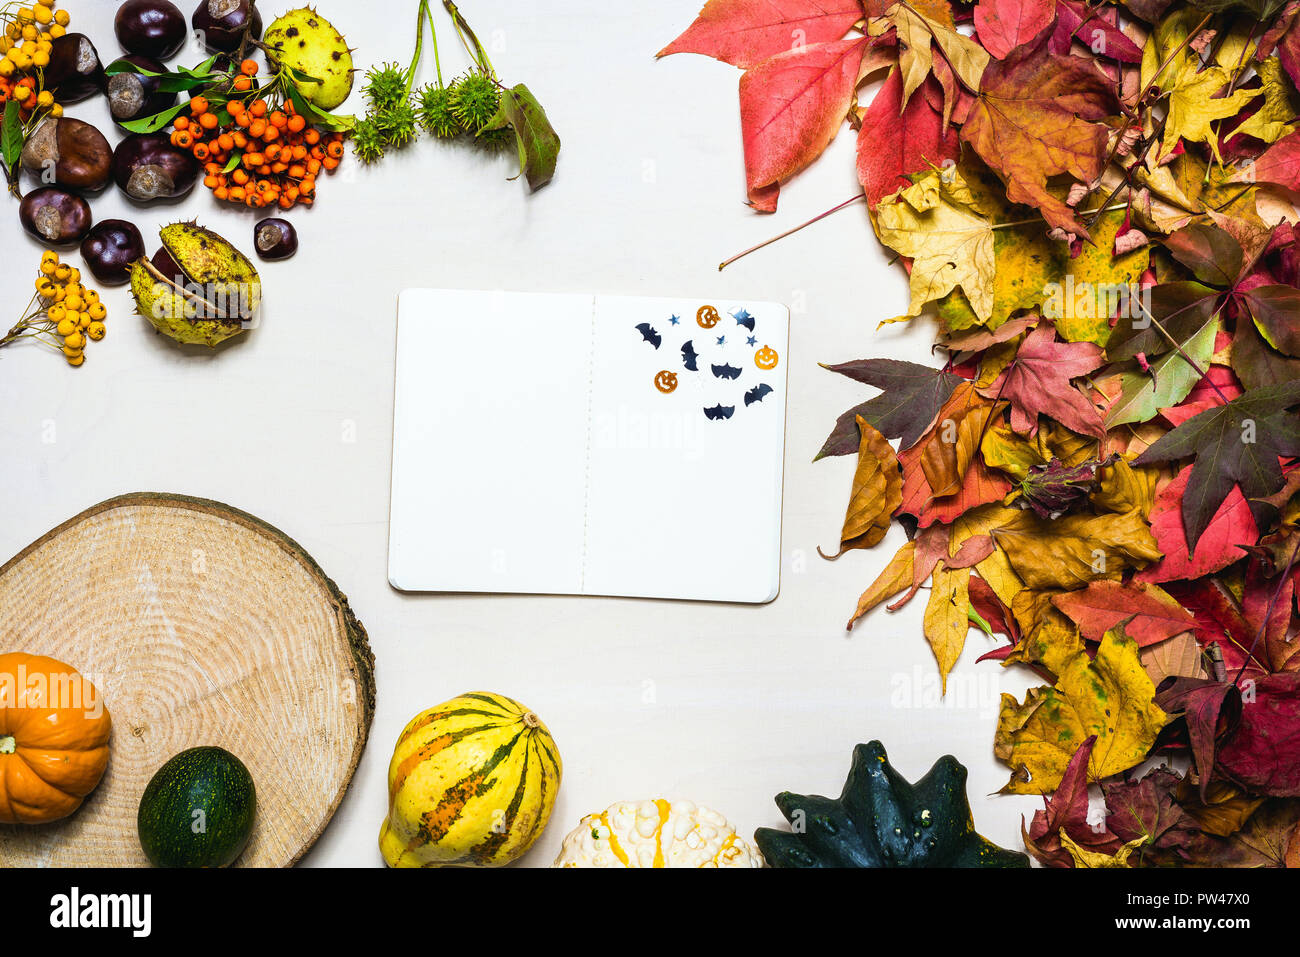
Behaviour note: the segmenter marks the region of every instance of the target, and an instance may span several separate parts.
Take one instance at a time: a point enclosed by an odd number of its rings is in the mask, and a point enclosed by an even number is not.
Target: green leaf
[[[182,102],[162,112],[146,117],[122,123],[122,127],[130,132],[137,133],[152,133],[157,132],[167,126],[179,113],[188,108],[188,102]]]
[[[125,60],[114,62],[105,68],[105,75],[109,77],[127,73],[159,78],[158,91],[163,92],[187,92],[210,85],[221,75],[212,73],[211,68],[217,59],[215,55],[196,68],[181,67],[176,71],[152,71]]]
[[[355,128],[357,121],[355,116],[342,116],[322,111],[305,98],[297,88],[291,84],[286,89],[297,112],[314,125],[334,131],[350,131]]]
[[[221,54],[215,54],[195,68],[187,68],[183,66],[179,67],[179,72],[185,73],[194,76],[203,76],[208,77],[212,76],[212,69]]]
[[[1145,422],[1155,417],[1161,409],[1177,405],[1185,399],[1202,375],[1177,351],[1170,351],[1158,360],[1151,363],[1150,372],[1136,371],[1124,373],[1121,377],[1121,395],[1111,406],[1107,414],[1106,425],[1108,429],[1124,424]],[[1181,343],[1183,350],[1203,371],[1210,363],[1219,326],[1216,314],[1189,338]]]
[[[110,77],[124,73],[132,73],[155,77],[172,75],[165,71],[160,73],[146,69],[126,60],[118,60],[105,67],[104,72],[106,76]]]
[[[318,85],[323,83],[323,79],[309,74],[302,70],[285,64],[284,68],[290,75],[295,84],[313,84]]]
[[[25,139],[20,114],[20,108],[16,100],[11,99],[6,103],[4,113],[3,126],[0,130],[0,149],[6,169],[12,172],[15,169],[21,155]]]
[[[1108,361],[1117,362],[1135,358],[1140,352],[1151,359],[1172,349],[1170,337],[1179,343],[1187,342],[1219,310],[1220,292],[1196,281],[1161,282],[1145,291],[1150,298],[1149,314],[1145,302],[1136,310],[1126,310],[1137,315],[1120,315],[1105,348]]]
[[[498,112],[480,132],[511,127],[515,134],[521,174],[525,175],[531,191],[535,191],[550,182],[555,170],[561,143],[539,102],[523,83],[503,92]]]
[[[242,161],[243,151],[235,151],[222,170],[222,173],[229,173],[238,167]]]

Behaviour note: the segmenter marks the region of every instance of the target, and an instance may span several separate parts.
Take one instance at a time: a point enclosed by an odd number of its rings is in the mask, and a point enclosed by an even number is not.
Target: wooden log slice
[[[149,779],[166,760],[184,749],[200,745],[221,745],[245,762],[257,787],[257,814],[253,835],[237,866],[286,866],[297,862],[322,833],[348,786],[369,734],[374,705],[373,658],[366,635],[344,596],[301,547],[278,530],[239,510],[209,500],[141,492],[100,503],[48,533],[0,568],[0,649],[57,657],[91,678],[103,696],[113,722],[109,767],[99,786],[71,817],[43,826],[0,825],[0,866],[147,866],[135,827],[139,800]]]

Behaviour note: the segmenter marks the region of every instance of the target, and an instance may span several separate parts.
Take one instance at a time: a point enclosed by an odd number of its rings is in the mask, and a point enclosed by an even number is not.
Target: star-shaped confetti
[[[718,346],[724,345],[726,341],[726,336],[724,335],[718,337],[716,341]]]
[[[746,341],[748,345],[752,347],[756,346],[757,342],[756,337],[752,336],[748,336]]]
[[[680,324],[680,317],[674,314],[669,318],[670,325],[676,326]]]

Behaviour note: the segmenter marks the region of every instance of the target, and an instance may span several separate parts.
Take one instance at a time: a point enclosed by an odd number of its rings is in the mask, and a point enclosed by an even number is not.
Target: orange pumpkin
[[[53,658],[22,653],[0,654],[0,823],[38,824],[58,820],[74,812],[100,781],[108,763],[111,719],[95,686],[73,668]]]

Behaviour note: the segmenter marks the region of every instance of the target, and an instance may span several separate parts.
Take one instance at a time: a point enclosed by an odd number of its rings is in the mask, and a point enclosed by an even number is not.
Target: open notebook
[[[399,307],[389,560],[389,582],[405,591],[588,594],[762,603],[774,599],[778,589],[789,310],[774,303],[415,289],[402,292]]]

